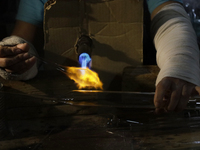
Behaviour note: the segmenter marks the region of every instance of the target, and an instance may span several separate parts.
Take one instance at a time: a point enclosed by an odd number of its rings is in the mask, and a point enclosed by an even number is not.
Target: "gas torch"
[[[80,65],[80,67],[85,68],[91,68],[91,63],[92,59],[91,58],[92,48],[92,44],[93,44],[92,40],[89,36],[85,35],[81,35],[81,36],[78,40],[76,46],[76,52],[78,56],[78,60]]]

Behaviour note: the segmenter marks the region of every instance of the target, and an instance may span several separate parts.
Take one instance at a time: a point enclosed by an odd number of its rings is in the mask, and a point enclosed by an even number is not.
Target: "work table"
[[[197,110],[184,111],[180,113],[176,113],[159,115],[154,115],[154,109],[151,108],[137,109],[121,107],[113,107],[84,105],[80,106],[70,105],[58,102],[60,100],[68,98],[70,91],[78,89],[74,83],[74,82],[61,73],[56,71],[41,71],[36,78],[28,81],[6,81],[0,78],[0,81],[3,85],[1,93],[6,103],[6,113],[7,131],[4,137],[0,138],[0,150],[23,150],[27,149],[34,150],[64,150],[69,149],[73,150],[84,149],[105,149],[114,150],[123,149],[127,150],[136,149],[164,149],[168,150],[175,149],[199,149],[200,140],[200,124],[200,112]],[[143,81],[148,80],[148,84],[153,87],[151,84],[155,78],[150,70],[146,76],[144,71],[142,79]],[[131,68],[129,68],[125,74],[129,74],[130,75],[123,79],[123,88],[127,91],[129,86],[126,86],[125,84],[130,77],[136,75],[131,74]],[[157,73],[156,69],[154,68],[153,74]],[[138,73],[141,74],[141,67]],[[139,84],[137,84],[137,91],[138,89]],[[151,91],[150,88],[145,90]],[[139,77],[135,78],[139,80]]]

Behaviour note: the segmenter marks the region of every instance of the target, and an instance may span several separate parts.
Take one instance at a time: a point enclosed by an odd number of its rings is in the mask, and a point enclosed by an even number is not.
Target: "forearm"
[[[158,76],[157,80],[156,85],[165,77],[172,77],[181,79],[187,81],[196,85],[200,85],[199,74],[200,76],[199,63],[199,51],[196,36],[189,18],[187,14],[182,6],[178,4],[168,4],[157,10],[157,13],[153,16],[152,25],[152,30],[154,38],[154,41],[157,52],[157,63],[161,70]]]
[[[35,37],[36,29],[37,31],[37,26],[33,25],[29,23],[18,20],[17,20],[14,28],[12,34],[13,35],[23,38],[23,39],[32,43],[33,43]]]

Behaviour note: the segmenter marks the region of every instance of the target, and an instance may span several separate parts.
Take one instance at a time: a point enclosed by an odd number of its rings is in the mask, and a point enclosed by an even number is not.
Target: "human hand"
[[[31,57],[28,53],[29,49],[29,45],[26,43],[22,44],[19,44],[15,46],[0,46],[0,67],[4,69],[8,72],[12,73],[21,74],[25,72],[31,68],[36,62],[36,58],[33,56]]]
[[[156,113],[167,112],[176,111],[174,112],[179,112],[186,108],[189,98],[189,97],[200,93],[200,87],[196,86],[193,84],[183,80],[177,78],[169,77],[165,77],[159,82],[156,88],[154,99],[154,104],[156,109],[155,111]]]

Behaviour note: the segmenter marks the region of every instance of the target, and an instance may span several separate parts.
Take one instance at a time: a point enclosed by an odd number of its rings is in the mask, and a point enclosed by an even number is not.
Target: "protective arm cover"
[[[154,42],[157,52],[157,63],[160,69],[161,69],[159,73],[156,81],[156,85],[165,77],[173,77],[181,79],[187,81],[196,85],[200,86],[200,79],[199,56],[199,49],[197,43],[197,39],[196,35],[189,18],[182,5],[175,3],[167,5],[159,11],[152,21],[152,34],[154,37]]]

